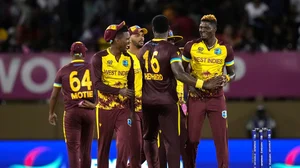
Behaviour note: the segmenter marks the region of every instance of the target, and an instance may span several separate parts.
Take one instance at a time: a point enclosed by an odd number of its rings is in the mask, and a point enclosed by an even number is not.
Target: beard
[[[140,42],[132,41],[133,45],[137,48],[139,49],[143,47],[142,43],[141,45]]]

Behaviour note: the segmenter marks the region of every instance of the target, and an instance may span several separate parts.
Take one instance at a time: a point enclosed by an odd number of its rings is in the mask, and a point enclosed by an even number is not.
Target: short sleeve
[[[191,58],[191,54],[189,53],[191,53],[191,49],[193,44],[193,41],[190,41],[186,43],[183,50],[182,60],[186,62],[190,62]]]
[[[172,48],[170,50],[170,64],[174,63],[175,62],[182,62],[182,57],[181,59],[182,55],[178,47],[174,46],[172,46]]]
[[[61,73],[62,69],[61,69],[57,72],[53,86],[56,87],[62,87],[62,80]]]
[[[234,52],[231,46],[225,45],[227,50],[227,55],[225,60],[225,64],[226,66],[230,66],[234,65]]]

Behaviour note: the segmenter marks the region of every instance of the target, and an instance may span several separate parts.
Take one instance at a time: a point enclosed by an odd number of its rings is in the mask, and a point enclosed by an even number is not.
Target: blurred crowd
[[[200,18],[205,14],[215,14],[218,20],[218,26],[217,37],[221,40],[225,41],[231,44],[235,50],[252,52],[256,51],[267,52],[271,50],[300,50],[300,0],[187,0],[78,0],[0,0],[0,52],[30,52],[53,51],[67,51],[71,43],[78,40],[83,41],[88,47],[90,51],[96,51],[107,47],[108,45],[103,38],[103,33],[105,29],[109,24],[121,22],[124,19],[129,26],[136,24],[145,27],[151,32],[151,18],[157,14],[163,14],[169,18],[174,34],[183,36],[185,40],[178,44],[183,46],[186,41],[199,37],[198,28]],[[145,40],[152,38],[152,33],[149,33]]]

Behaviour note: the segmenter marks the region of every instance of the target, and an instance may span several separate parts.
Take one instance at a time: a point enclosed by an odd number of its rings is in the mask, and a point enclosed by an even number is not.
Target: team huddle
[[[135,25],[128,28],[125,22],[115,25],[108,26],[104,33],[104,39],[111,44],[108,49],[97,52],[92,58],[92,63],[84,62],[87,49],[82,42],[74,42],[71,47],[72,62],[60,69],[57,73],[50,101],[49,118],[50,124],[56,125],[55,105],[61,91],[63,95],[65,108],[63,120],[63,130],[68,151],[69,163],[69,168],[91,168],[91,146],[94,133],[94,125],[96,125],[98,144],[97,164],[98,168],[109,168],[109,152],[114,131],[116,135],[117,155],[116,168],[139,168],[146,160],[149,168],[179,168],[181,156],[185,168],[195,168],[197,151],[201,136],[201,131],[204,119],[208,116],[215,144],[219,168],[228,168],[228,133],[227,114],[225,98],[222,87],[235,79],[234,63],[234,54],[231,46],[217,39],[215,35],[217,28],[217,20],[214,15],[203,15],[199,27],[200,38],[190,41],[181,49],[174,45],[183,38],[180,36],[174,36],[170,28],[168,19],[162,15],[157,15],[152,20],[152,29],[154,38],[144,44],[144,35],[148,33],[147,29]],[[186,100],[184,94],[188,95]],[[226,73],[223,72],[225,66]]]

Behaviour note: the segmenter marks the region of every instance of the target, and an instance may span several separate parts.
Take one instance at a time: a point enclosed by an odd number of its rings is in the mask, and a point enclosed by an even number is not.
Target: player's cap
[[[74,42],[71,46],[70,51],[72,56],[75,54],[82,54],[83,57],[85,57],[86,53],[87,49],[88,50],[82,42],[78,41],[76,42]]]
[[[117,25],[113,24],[108,26],[106,29],[104,33],[104,37],[105,41],[110,42],[112,39],[113,41],[115,37],[117,33],[117,32],[125,26],[126,26],[126,25],[125,21],[122,21],[121,23]]]
[[[184,38],[182,36],[178,36],[174,35],[172,30],[169,30],[168,35],[168,40],[174,40],[174,43],[176,43],[182,40]]]
[[[128,29],[128,30],[130,34],[131,35],[135,34],[139,34],[141,31],[143,34],[147,34],[148,32],[149,31],[145,28],[141,28],[140,26],[136,25],[132,26]]]

